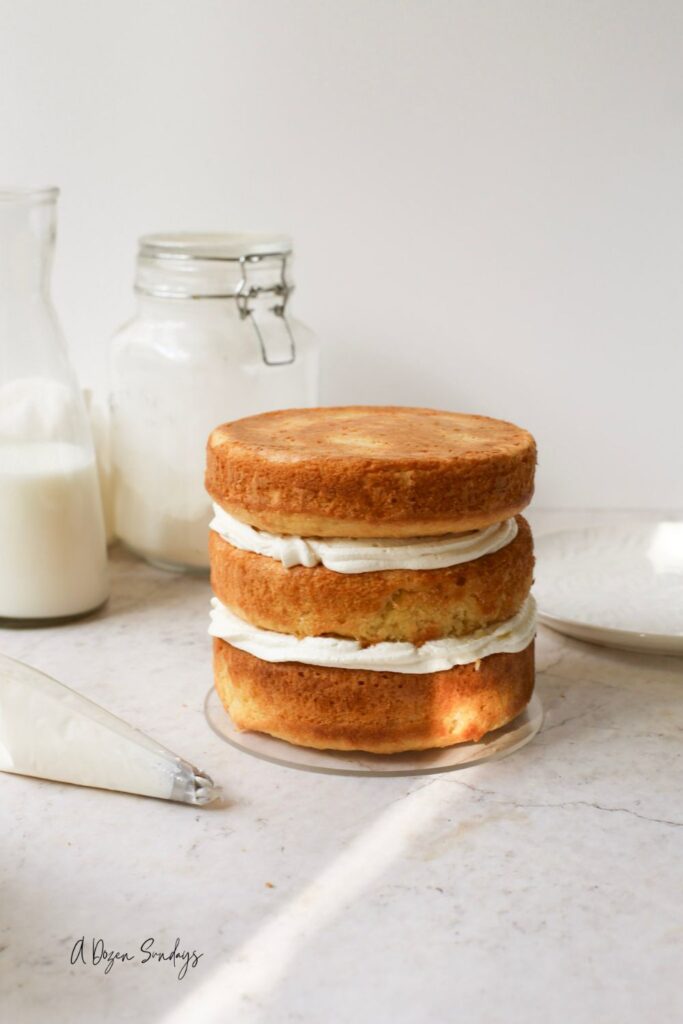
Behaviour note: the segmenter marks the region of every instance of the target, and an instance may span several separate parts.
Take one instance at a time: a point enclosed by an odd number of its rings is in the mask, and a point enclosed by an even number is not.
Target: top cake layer
[[[215,501],[238,519],[269,532],[315,537],[420,537],[477,529],[519,514],[532,498],[536,455],[535,441],[527,431],[507,422],[479,416],[416,408],[351,406],[338,408],[283,410],[250,417],[217,427],[208,438],[206,488]]]

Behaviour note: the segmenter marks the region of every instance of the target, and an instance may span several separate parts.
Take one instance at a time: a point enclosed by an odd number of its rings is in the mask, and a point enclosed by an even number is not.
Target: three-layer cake
[[[303,746],[387,753],[444,746],[477,739],[517,717],[531,698],[534,682],[535,607],[532,596],[533,550],[530,529],[520,514],[533,494],[536,448],[531,434],[509,423],[480,416],[397,407],[349,407],[277,411],[226,424],[213,431],[208,441],[206,486],[216,505],[210,538],[215,685],[237,728],[261,731]]]

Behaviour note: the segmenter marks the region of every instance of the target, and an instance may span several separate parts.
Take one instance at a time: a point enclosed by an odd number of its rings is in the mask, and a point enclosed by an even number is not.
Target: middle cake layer
[[[236,548],[214,531],[210,532],[211,583],[217,598],[241,618],[262,628],[299,637],[330,635],[354,639],[370,644],[385,641],[403,641],[416,644],[446,636],[463,636],[512,617],[524,603],[532,583],[534,559],[531,532],[525,518],[517,516],[517,537],[500,549],[475,560],[441,569],[417,570],[404,569],[347,574],[332,571],[321,565],[285,567],[273,558]]]

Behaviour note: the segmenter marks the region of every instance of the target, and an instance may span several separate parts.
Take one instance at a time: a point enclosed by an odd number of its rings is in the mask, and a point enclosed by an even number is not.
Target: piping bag
[[[210,777],[108,711],[48,676],[22,663],[0,654],[0,771],[92,787],[131,793],[197,805],[209,804],[220,794]]]

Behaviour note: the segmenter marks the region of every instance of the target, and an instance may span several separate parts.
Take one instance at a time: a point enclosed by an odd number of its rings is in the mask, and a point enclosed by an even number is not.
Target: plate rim
[[[608,634],[617,638],[632,638],[636,637],[642,640],[658,642],[680,641],[683,651],[683,633],[652,633],[635,630],[627,630],[597,624],[580,620],[559,617],[547,612],[542,611],[539,606],[538,613],[538,620],[545,625],[562,632],[561,626],[564,626]]]
[[[203,701],[203,709],[205,720],[216,736],[236,750],[260,760],[296,771],[304,771],[309,773],[352,777],[391,778],[442,774],[500,760],[527,745],[542,729],[545,719],[545,712],[536,687],[529,702],[520,714],[507,725],[511,725],[518,719],[527,714],[530,731],[504,750],[488,753],[484,750],[472,760],[464,763],[416,768],[399,768],[379,771],[368,768],[301,764],[272,755],[254,751],[219,731],[212,721],[209,712],[209,702],[215,699],[226,718],[231,721],[229,714],[222,704],[215,687],[211,685]],[[352,754],[357,752],[327,750],[318,752],[313,748],[298,748],[293,744],[287,744],[294,750],[303,749],[313,755],[317,754],[328,757],[345,753]],[[268,739],[281,743],[287,742],[263,733]],[[369,755],[365,756],[388,758],[394,755]],[[358,755],[363,756],[365,752],[359,751]],[[520,723],[520,728],[527,723]]]

